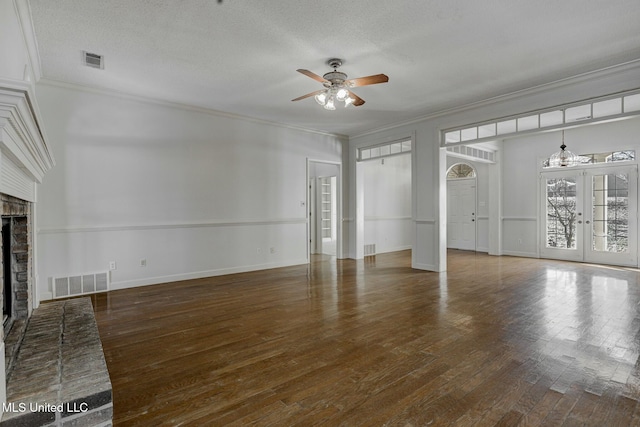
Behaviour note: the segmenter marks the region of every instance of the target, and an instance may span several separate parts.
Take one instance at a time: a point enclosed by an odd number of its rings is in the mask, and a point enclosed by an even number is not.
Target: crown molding
[[[29,58],[32,73],[36,82],[42,78],[42,70],[38,46],[32,19],[32,15],[30,6],[27,0],[13,0],[14,4],[22,31]]]
[[[127,100],[156,105],[205,114],[212,116],[244,121],[271,126],[312,134],[337,138],[343,142],[347,142],[349,137],[345,135],[327,132],[280,123],[222,111],[157,98],[147,97],[109,89],[100,88],[55,80],[53,79],[43,78],[37,83],[40,85],[61,88],[71,90],[114,97]]]
[[[357,138],[371,135],[409,125],[481,108],[501,103],[557,90],[560,88],[606,77],[617,74],[635,70],[640,70],[640,59],[630,61],[565,78],[539,85],[497,96],[474,102],[457,107],[442,110],[419,117],[394,124],[377,128],[351,136],[349,138]]]

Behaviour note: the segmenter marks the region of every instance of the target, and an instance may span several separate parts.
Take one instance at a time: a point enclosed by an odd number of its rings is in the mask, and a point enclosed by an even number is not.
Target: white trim
[[[539,258],[539,257],[536,253],[532,252],[528,252],[512,251],[503,250],[502,255],[507,256],[525,257],[530,258]]]
[[[115,226],[90,226],[50,227],[44,227],[37,230],[37,234],[54,234],[71,233],[94,232],[130,231],[149,230],[173,229],[182,228],[197,228],[220,227],[254,226],[269,225],[279,225],[306,224],[307,218],[293,218],[291,219],[243,220],[239,221],[221,221],[193,222],[154,224],[135,224]]]
[[[413,269],[425,270],[428,271],[439,272],[439,271],[435,265],[430,264],[418,263],[414,263],[412,266]]]
[[[306,202],[305,213],[305,222],[307,225],[306,245],[307,249],[307,263],[311,262],[311,253],[310,240],[311,226],[309,216],[310,203],[309,196],[310,167],[310,163],[322,163],[337,166],[338,172],[336,179],[336,187],[337,191],[336,200],[336,237],[336,258],[341,259],[345,257],[343,229],[343,221],[342,217],[344,212],[343,201],[343,187],[344,183],[343,170],[343,166],[342,162],[338,161],[315,159],[306,157],[306,170],[305,193]]]
[[[301,265],[308,264],[308,260],[304,259],[300,259],[287,262],[282,262],[259,264],[242,266],[201,271],[197,272],[185,273],[170,275],[151,277],[141,279],[116,282],[111,282],[110,291],[115,290],[173,282],[211,277],[223,275],[240,273]]]
[[[42,78],[42,69],[37,40],[33,24],[31,10],[29,2],[26,0],[14,0],[14,6],[17,12],[20,22],[22,32],[27,49],[32,73],[36,82]]]
[[[335,137],[345,142],[350,138],[346,135],[327,132],[276,122],[246,116],[203,107],[190,105],[172,101],[159,99],[137,95],[111,90],[58,81],[50,79],[44,78],[39,81],[39,84],[71,90],[114,97],[127,100],[173,108],[182,110],[207,114],[213,116],[241,120],[254,123],[262,124],[314,134]]]
[[[401,245],[403,246],[399,246],[386,249],[382,251],[379,251],[376,249],[375,255],[387,253],[397,252],[399,251],[410,250],[412,249],[412,245]]]

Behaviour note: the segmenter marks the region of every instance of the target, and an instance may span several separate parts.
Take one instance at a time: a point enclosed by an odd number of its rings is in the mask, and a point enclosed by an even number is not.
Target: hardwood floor
[[[619,426],[640,425],[640,366],[640,277],[639,270],[545,260],[487,256],[471,252],[449,251],[449,270],[445,275],[410,269],[410,252],[404,251],[360,261],[318,258],[309,266],[299,266],[109,292],[93,297],[97,320],[114,391],[115,426],[143,425],[378,426],[494,426]]]

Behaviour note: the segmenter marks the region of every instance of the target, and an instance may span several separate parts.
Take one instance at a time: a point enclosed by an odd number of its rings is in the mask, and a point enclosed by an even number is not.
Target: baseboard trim
[[[128,280],[116,282],[111,282],[110,290],[116,290],[178,281],[198,279],[223,275],[278,268],[294,266],[297,265],[308,264],[308,260],[303,259],[287,262],[270,263],[217,269],[194,272],[152,277],[134,280]]]
[[[514,251],[509,251],[503,250],[501,255],[512,256],[520,257],[535,258],[539,258],[537,254],[535,253],[526,252]]]
[[[434,272],[439,272],[438,268],[434,265],[421,263],[412,263],[412,268],[416,269],[429,271]]]

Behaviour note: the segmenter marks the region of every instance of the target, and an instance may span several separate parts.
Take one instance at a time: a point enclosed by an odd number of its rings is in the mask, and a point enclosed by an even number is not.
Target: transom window
[[[476,173],[474,169],[470,165],[463,163],[459,163],[450,167],[447,173],[447,179],[475,178],[476,177]]]
[[[370,147],[358,148],[358,161],[374,159],[411,152],[412,148],[412,142],[410,138],[405,140],[395,141]]]
[[[545,129],[559,128],[579,122],[592,123],[618,117],[624,117],[640,115],[640,91],[636,90],[619,94],[571,103],[560,106],[493,120],[485,123],[469,125],[442,131],[442,146],[472,142],[492,140],[498,137],[502,138],[519,134],[525,132],[532,132]]]
[[[623,150],[621,151],[605,152],[601,153],[581,154],[578,157],[580,164],[594,164],[603,163],[624,162],[635,161],[635,150]],[[550,168],[549,163],[549,159],[545,159],[543,162],[543,168]]]

